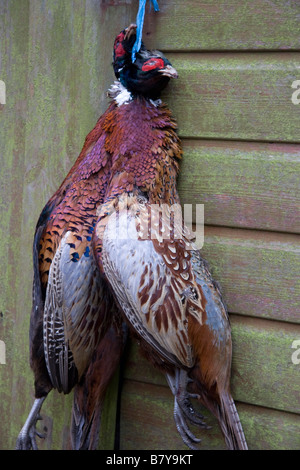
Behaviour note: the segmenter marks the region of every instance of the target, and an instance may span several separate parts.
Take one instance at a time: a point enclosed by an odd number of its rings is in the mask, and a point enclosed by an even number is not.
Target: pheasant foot
[[[16,444],[16,450],[38,450],[36,440],[36,436],[41,438],[45,438],[45,436],[37,431],[36,428],[37,421],[43,419],[40,415],[40,411],[43,403],[46,397],[36,398],[27,419],[25,423],[18,436]]]

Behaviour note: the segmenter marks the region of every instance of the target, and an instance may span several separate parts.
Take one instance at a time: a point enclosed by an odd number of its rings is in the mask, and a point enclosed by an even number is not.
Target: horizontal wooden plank
[[[300,384],[296,377],[300,366],[292,362],[292,354],[296,351],[292,347],[294,341],[300,338],[300,326],[285,323],[266,320],[261,320],[235,315],[231,315],[233,345],[232,392],[235,399],[242,402],[284,411],[300,413]],[[165,377],[161,372],[154,369],[139,352],[139,348],[135,343],[131,343],[128,353],[124,375],[126,379],[159,385],[166,385]]]
[[[299,276],[300,252],[299,235],[274,233],[249,230],[240,230],[218,227],[205,227],[204,245],[201,251],[203,256],[209,263],[214,276],[221,284],[224,296],[230,312],[264,318],[269,318],[291,322],[300,323],[299,307],[300,303],[300,283]]]
[[[166,387],[126,380],[122,389],[120,425],[120,449],[123,450],[164,450],[162,449],[174,450],[187,449],[180,436],[177,431],[173,417],[174,400],[170,390]],[[204,449],[225,449],[221,433],[216,420],[207,410],[201,408],[201,412],[205,415],[207,424],[214,427],[208,431],[200,431],[194,426],[190,427],[202,441],[199,448]]]
[[[187,450],[178,433],[173,418],[173,398],[167,387],[140,383],[133,381],[125,381],[123,389],[121,407],[120,440],[120,449],[125,450]],[[244,404],[236,402],[236,404],[250,450],[295,450],[299,448],[300,423],[299,416],[292,414]],[[200,439],[199,450],[216,450],[225,449],[224,440],[216,419],[203,407],[197,407],[205,417],[206,421],[212,428],[208,430],[199,430],[195,425],[189,425],[192,432]]]
[[[299,21],[300,9],[298,1],[284,2],[280,0],[269,2],[262,0],[256,0],[249,2],[249,0],[232,0],[224,1],[207,0],[199,2],[198,0],[166,0],[159,5],[160,13],[150,13],[146,10],[144,30],[145,38],[151,47],[169,50],[231,50],[300,49],[299,30]]]
[[[204,204],[205,216],[205,223],[209,225],[221,225],[225,226],[278,231],[300,233],[300,145],[247,143],[243,142],[189,140],[183,139],[183,146],[184,153],[179,178],[179,189],[182,204]]]
[[[231,315],[233,346],[232,381],[232,391],[235,398],[239,401],[267,407],[279,410],[292,412],[300,414],[300,382],[297,378],[299,374],[299,364],[295,364],[292,357],[295,352],[293,345],[295,340],[300,340],[300,325],[283,323]]]
[[[295,91],[292,87],[292,83],[300,77],[300,53],[290,53],[231,54],[212,53],[168,54],[169,58],[178,71],[180,79],[172,81],[164,93],[163,97],[169,105],[178,121],[179,133],[182,137],[195,137],[217,139],[300,142],[298,125],[300,105],[292,103],[292,96]]]

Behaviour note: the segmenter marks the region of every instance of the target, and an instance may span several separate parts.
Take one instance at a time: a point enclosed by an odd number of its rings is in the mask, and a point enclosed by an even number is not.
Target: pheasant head
[[[137,27],[136,24],[131,24],[131,25],[119,33],[115,39],[114,43],[113,58],[113,66],[115,75],[118,80],[121,74],[119,73],[126,64],[130,63],[131,59],[130,57],[133,46],[135,42],[136,36],[136,31]]]
[[[133,63],[131,53],[136,37],[136,25],[132,24],[118,35],[115,40],[114,47],[114,59],[113,66],[116,77],[132,96],[144,96],[145,98],[156,99],[159,97],[160,93],[166,86],[171,78],[177,78],[178,74],[167,58],[159,51],[148,51],[142,42],[140,50],[136,55],[136,59]]]

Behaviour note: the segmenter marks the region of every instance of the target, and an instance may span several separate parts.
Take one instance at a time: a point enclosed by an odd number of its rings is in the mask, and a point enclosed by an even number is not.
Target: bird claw
[[[15,449],[18,450],[39,450],[36,441],[36,435],[40,438],[44,438],[47,437],[36,430],[36,425],[38,420],[43,420],[39,412],[41,408],[42,404],[46,397],[41,397],[43,398],[36,399],[27,419],[25,423],[18,436]]]
[[[200,443],[201,439],[195,437],[193,433],[190,430],[187,424],[181,408],[180,407],[175,397],[174,410],[174,417],[176,426],[179,433],[183,441],[189,448],[193,450],[197,450],[198,449],[195,445],[195,443]]]
[[[29,431],[25,433],[22,428],[22,430],[17,438],[16,449],[17,450],[32,450],[30,449],[36,450],[37,446],[35,436],[35,431],[29,430]]]
[[[190,395],[192,394],[188,394],[178,401],[178,404],[183,413],[185,417],[189,419],[191,423],[195,424],[202,428],[207,429],[209,429],[204,420],[204,416],[196,411],[195,410],[190,401],[189,398],[197,398],[198,396]]]
[[[204,416],[196,411],[190,401],[190,399],[200,399],[199,394],[194,393],[190,393],[187,389],[187,385],[194,381],[189,377],[185,371],[181,370],[177,370],[175,373],[175,378],[168,374],[166,376],[169,385],[175,398],[176,398],[178,406],[179,406],[183,414],[191,423],[195,424],[204,429],[209,429],[209,428],[204,421]]]
[[[201,439],[196,438],[187,425],[187,420],[203,429],[210,429],[212,428],[205,423],[203,415],[196,411],[190,401],[191,398],[200,399],[199,394],[191,393],[187,390],[187,385],[192,382],[185,371],[181,370],[175,370],[175,377],[169,374],[165,374],[170,388],[174,396],[174,418],[177,429],[184,443],[190,448],[197,451],[195,444],[201,442]]]
[[[29,429],[25,428],[25,425],[22,429],[17,439],[16,448],[16,450],[38,450],[38,447],[36,441],[36,436],[37,436],[41,439],[45,439],[47,434],[43,434],[36,430],[36,421]]]
[[[43,434],[39,432],[36,430],[35,433],[40,439],[45,439],[46,437],[46,433]]]

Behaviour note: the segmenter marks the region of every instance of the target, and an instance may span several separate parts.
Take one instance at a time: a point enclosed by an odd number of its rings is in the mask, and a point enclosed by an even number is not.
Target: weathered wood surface
[[[250,449],[298,449],[300,444],[299,391],[298,371],[299,365],[292,363],[293,341],[300,336],[300,327],[279,322],[273,322],[231,315],[233,345],[232,390]],[[173,398],[163,375],[152,367],[140,354],[137,345],[132,343],[128,352],[127,367],[124,374],[125,380],[122,394],[121,417],[121,448],[132,449],[185,449],[178,435],[175,425],[171,419],[173,415]],[[224,442],[216,420],[208,411],[201,407],[201,411],[207,418],[207,423],[214,427],[209,431],[199,431],[195,427],[191,427],[198,437],[203,438],[201,449],[224,449]],[[144,439],[145,433],[150,439]]]
[[[217,227],[206,227],[204,245],[201,251],[203,255],[208,261],[215,277],[221,284],[229,311],[240,314],[289,322],[300,323],[299,307],[300,303],[300,282],[299,277],[300,255],[299,235],[255,231],[239,230]]]
[[[236,228],[207,227],[203,251],[223,289],[232,316],[234,347],[233,390],[251,448],[299,448],[299,366],[291,363],[292,341],[299,338],[299,236],[284,232],[299,233],[299,145],[299,107],[292,103],[292,81],[299,79],[299,2],[228,0],[230,2],[160,1],[160,13],[155,14],[156,28],[146,12],[145,33],[153,47],[176,51],[169,56],[181,75],[164,95],[178,121],[185,151],[180,182],[181,201],[188,203],[205,203],[206,224],[235,227]],[[32,257],[31,250],[34,227],[42,207],[59,185],[80,151],[85,137],[107,105],[106,91],[112,80],[112,44],[115,34],[135,19],[138,1],[114,2],[91,0],[48,1],[21,0],[2,0],[0,7],[0,79],[6,82],[8,100],[0,109],[0,137],[1,147],[0,184],[0,338],[6,345],[6,365],[0,365],[0,449],[11,449],[33,401],[33,379],[28,363],[28,331],[31,302]],[[128,359],[122,396],[121,448],[184,448],[171,419],[173,401],[162,377],[140,359],[133,360],[131,354]],[[53,392],[44,404],[41,428],[48,427],[47,439],[40,446],[45,449],[69,448],[69,426],[72,395],[66,397]],[[103,421],[100,448],[113,448],[118,376],[110,389]],[[215,425],[213,430],[203,440],[203,448],[224,448],[224,443]],[[250,50],[275,52],[249,53]]]
[[[6,102],[0,109],[0,140],[1,144],[0,187],[0,339],[6,343],[6,365],[0,365],[0,449],[13,449],[18,435],[33,402],[33,376],[29,367],[28,336],[32,281],[32,242],[37,218],[47,200],[56,190],[80,152],[86,135],[91,129],[108,104],[106,92],[113,79],[112,60],[112,47],[114,35],[135,19],[137,2],[129,2],[111,5],[95,0],[73,0],[62,2],[51,0],[45,2],[22,0],[22,9],[19,0],[2,0],[0,6],[0,79],[5,82],[7,91]],[[47,439],[40,444],[42,449],[60,449],[69,447],[68,427],[70,420],[72,393],[67,398],[52,391],[43,407],[44,422],[40,425],[48,428]],[[112,389],[103,420],[107,424],[100,447],[112,448],[114,443],[114,423],[116,408],[116,384]]]
[[[182,450],[190,453],[189,449],[183,444],[177,431],[173,418],[173,410],[174,402],[168,387],[133,381],[125,380],[122,392],[123,405],[121,411],[121,437],[120,448],[128,450]],[[249,448],[253,450],[299,450],[300,420],[298,415],[236,402],[237,407],[241,421],[243,425]],[[225,450],[224,440],[216,420],[205,408],[199,407],[200,412],[205,416],[207,424],[213,427],[209,430],[200,430],[191,424],[190,428],[201,441],[199,445],[199,450]]]
[[[287,2],[280,0],[270,1],[258,0],[251,1],[245,0],[223,0],[219,1],[211,0],[200,1],[196,0],[164,0],[159,3],[160,13],[147,12],[145,20],[145,40],[150,47],[171,51],[178,50],[182,51],[229,50],[300,50],[299,28],[300,6],[298,1]]]
[[[172,82],[165,93],[164,97],[178,120],[179,134],[183,137],[218,139],[295,142],[299,142],[299,106],[292,103],[292,95],[295,90],[291,87],[292,83],[300,77],[300,54],[295,52],[277,53],[241,53],[237,54],[229,53],[189,53],[167,54],[179,74],[178,80]]]
[[[299,381],[296,376],[299,371],[299,365],[293,363],[292,356],[294,351],[292,347],[293,341],[300,337],[300,326],[279,322],[271,322],[266,320],[247,318],[230,314],[232,330],[233,344],[232,389],[234,399],[246,403],[293,413],[299,413]],[[126,379],[159,385],[165,385],[166,381],[163,375],[152,367],[142,356],[135,343],[129,348],[129,355],[124,375]]]
[[[184,139],[182,143],[184,152],[179,179],[179,188],[182,204],[205,204],[205,224],[210,225],[267,230],[295,233],[300,233],[300,145],[269,144],[242,142],[195,140],[188,140]]]
[[[1,7],[0,36],[0,79],[6,83],[6,104],[0,108],[0,140],[1,144],[0,157],[0,283],[0,340],[4,341],[6,346],[6,364],[0,366],[0,448],[7,448],[10,444],[11,428],[12,424],[11,415],[14,405],[15,396],[13,391],[19,379],[14,373],[14,364],[22,359],[23,354],[26,354],[27,363],[24,370],[28,370],[28,361],[26,352],[14,342],[16,327],[21,310],[18,300],[18,293],[22,280],[19,270],[18,263],[20,255],[23,251],[21,227],[22,215],[22,193],[24,166],[26,102],[27,83],[26,79],[28,55],[29,2],[24,0],[22,11],[18,8],[19,1],[14,0],[2,2]]]

